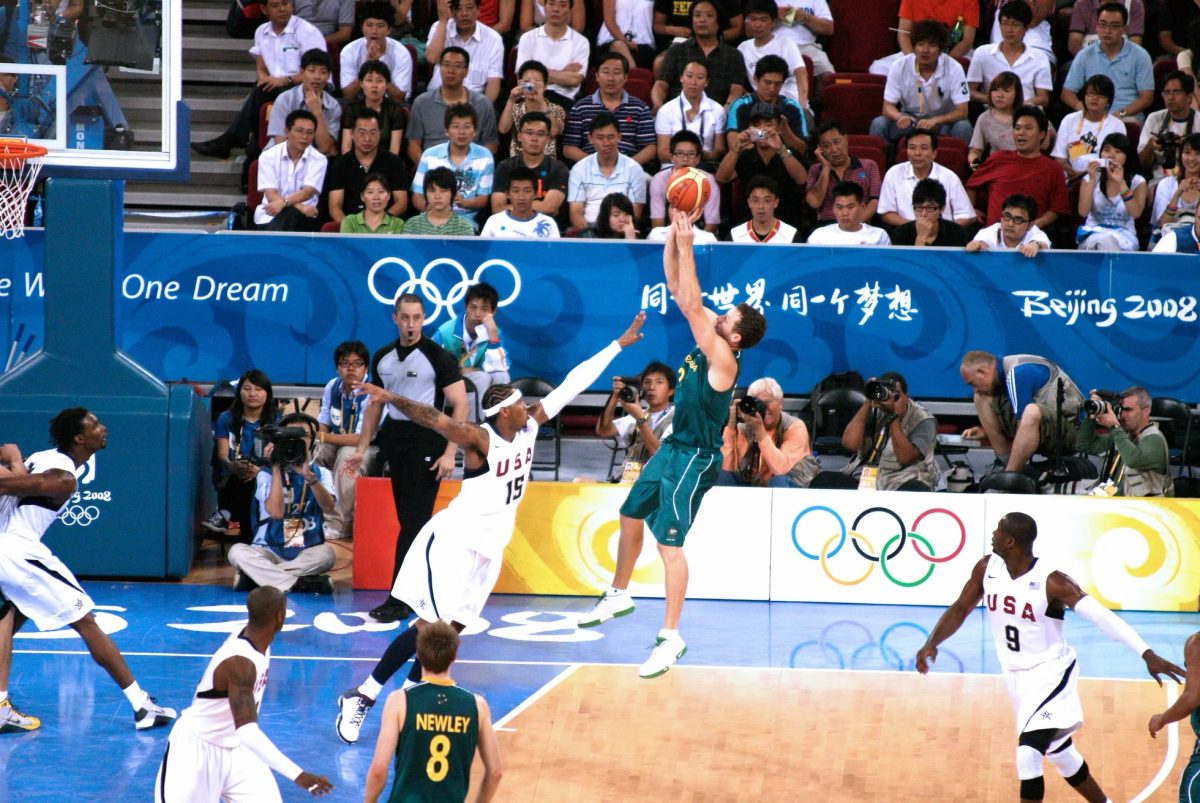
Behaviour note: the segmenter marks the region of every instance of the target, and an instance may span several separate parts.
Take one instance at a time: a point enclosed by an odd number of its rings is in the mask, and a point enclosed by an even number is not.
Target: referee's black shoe
[[[401,601],[389,596],[383,603],[369,612],[370,616],[377,621],[383,623],[390,623],[405,620],[411,616],[413,612],[409,606]]]

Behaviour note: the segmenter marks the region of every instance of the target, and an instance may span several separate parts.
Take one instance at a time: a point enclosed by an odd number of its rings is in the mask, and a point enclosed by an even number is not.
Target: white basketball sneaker
[[[667,672],[675,662],[687,652],[686,644],[681,637],[676,636],[671,638],[658,637],[656,645],[647,661],[642,664],[639,670],[639,677],[647,679],[657,677]]]
[[[160,706],[153,697],[147,697],[144,706],[135,712],[135,729],[140,730],[148,729],[168,724],[177,717],[176,709]]]
[[[356,743],[366,716],[376,702],[365,696],[355,688],[342,693],[337,700],[339,711],[335,727],[339,737],[348,744]]]
[[[38,729],[41,723],[39,718],[26,715],[16,710],[13,706],[11,700],[6,698],[0,705],[0,733],[31,731]]]
[[[577,623],[578,627],[585,628],[597,626],[614,618],[631,614],[635,609],[635,604],[627,592],[623,590],[614,592],[610,589],[600,596],[591,611],[581,616]]]

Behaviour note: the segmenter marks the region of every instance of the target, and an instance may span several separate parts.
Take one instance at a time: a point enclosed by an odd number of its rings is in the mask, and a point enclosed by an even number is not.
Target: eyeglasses
[[[1018,225],[1023,225],[1030,222],[1028,218],[1013,215],[1006,212],[1002,214],[1001,219],[1005,222],[1012,223]]]
[[[940,212],[943,206],[931,203],[923,203],[925,204],[914,205],[914,211],[927,212]]]
[[[698,152],[691,150],[677,150],[673,152],[673,155],[682,158],[698,158],[699,155]]]
[[[348,369],[359,369],[364,368],[366,364],[362,360],[350,361],[344,360],[337,363],[337,368]]]
[[[1121,22],[1097,22],[1097,29],[1112,30],[1121,30],[1125,27],[1125,23]]]

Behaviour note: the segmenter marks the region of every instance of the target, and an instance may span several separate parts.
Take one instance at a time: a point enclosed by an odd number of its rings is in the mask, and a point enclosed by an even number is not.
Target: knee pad
[[[1086,765],[1082,756],[1074,746],[1071,740],[1067,739],[1061,746],[1051,750],[1046,757],[1055,767],[1061,776],[1073,786],[1077,786],[1087,779]],[[1070,780],[1078,776],[1079,780],[1075,783]]]
[[[1016,754],[1016,766],[1018,778],[1023,781],[1042,777],[1042,769],[1043,753],[1028,745],[1023,744],[1018,746]]]
[[[1040,776],[1037,778],[1022,780],[1020,784],[1020,798],[1023,800],[1032,800],[1036,801],[1044,799],[1044,778]]]

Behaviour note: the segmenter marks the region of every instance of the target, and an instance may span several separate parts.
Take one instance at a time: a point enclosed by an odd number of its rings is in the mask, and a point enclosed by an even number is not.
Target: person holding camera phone
[[[617,448],[626,449],[626,458],[622,471],[622,481],[630,482],[637,478],[642,466],[658,451],[661,441],[671,433],[674,408],[671,402],[676,382],[676,372],[662,362],[654,361],[646,366],[639,377],[613,377],[612,392],[594,429],[598,436],[615,438]],[[614,413],[618,404],[627,414],[614,421]],[[643,410],[640,399],[645,399],[647,408]]]
[[[334,551],[325,543],[324,515],[334,513],[337,499],[333,476],[328,469],[316,463],[313,456],[319,425],[315,418],[301,413],[293,413],[281,419],[279,427],[261,427],[255,437],[262,445],[261,457],[270,464],[258,470],[256,477],[257,514],[253,516],[254,536],[251,544],[234,544],[227,557],[235,570],[234,591],[250,591],[256,586],[271,586],[283,592],[332,594],[333,586],[327,572],[335,562]]]
[[[1135,386],[1116,394],[1093,389],[1083,408],[1088,417],[1080,424],[1076,445],[1079,451],[1091,454],[1106,454],[1103,470],[1099,479],[1090,491],[1092,495],[1119,496],[1173,496],[1174,492],[1169,460],[1168,442],[1156,423],[1151,420],[1151,396],[1144,387]],[[1110,431],[1103,435],[1096,434],[1097,427],[1105,427]]]
[[[939,476],[935,461],[936,417],[908,395],[906,378],[896,372],[888,372],[868,381],[865,387],[866,399],[842,434],[842,447],[859,453],[843,470],[846,474],[859,476],[859,488],[866,490],[933,490]]]
[[[1200,131],[1200,113],[1190,107],[1196,82],[1193,77],[1181,71],[1173,71],[1166,76],[1161,93],[1165,108],[1149,114],[1142,128],[1138,143],[1139,158],[1144,168],[1152,170],[1152,180],[1162,179],[1169,171],[1174,171],[1178,161],[1180,146],[1191,135]]]
[[[722,468],[716,485],[787,488],[806,487],[819,470],[819,464],[812,454],[808,430],[804,422],[782,411],[783,391],[777,381],[770,377],[763,377],[750,384],[745,396],[731,403],[728,420],[722,434]]]
[[[774,179],[779,189],[779,202],[777,217],[792,226],[799,227],[803,224],[802,213],[807,174],[805,167],[781,138],[781,117],[777,107],[766,103],[757,103],[751,109],[749,115],[749,127],[732,137],[730,148],[718,166],[715,177],[719,184],[728,184],[736,179],[744,184],[755,176],[764,175]],[[739,223],[750,218],[744,200],[741,206],[732,212]]]

